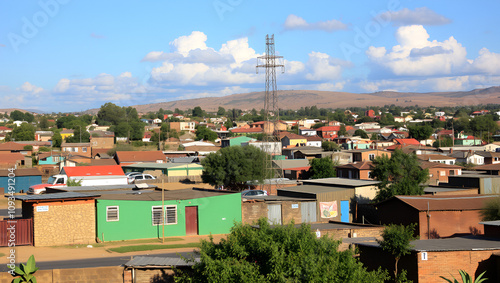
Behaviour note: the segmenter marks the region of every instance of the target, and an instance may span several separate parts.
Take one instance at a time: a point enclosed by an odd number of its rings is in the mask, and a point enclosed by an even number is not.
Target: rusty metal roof
[[[470,195],[448,196],[434,195],[432,196],[396,196],[393,198],[378,204],[377,206],[382,205],[388,202],[399,200],[420,211],[425,211],[429,209],[429,211],[449,211],[472,210],[478,210],[482,209],[487,201],[499,197],[496,195]]]

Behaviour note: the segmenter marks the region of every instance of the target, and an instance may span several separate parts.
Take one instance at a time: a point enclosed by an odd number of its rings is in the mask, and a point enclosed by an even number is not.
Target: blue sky
[[[137,1],[84,1],[62,0],[18,1],[3,0],[0,4],[0,108],[14,107],[54,112],[79,111],[97,107],[109,102],[124,106],[202,97],[219,96],[264,90],[264,73],[255,74],[256,57],[265,53],[265,34],[275,34],[276,52],[285,58],[285,73],[278,75],[278,89],[304,89],[355,92],[372,92],[386,90],[419,92],[468,90],[500,85],[500,19],[496,14],[500,7],[499,1],[458,2],[454,1],[395,0],[381,1],[286,1],[234,0],[184,1],[153,0]]]

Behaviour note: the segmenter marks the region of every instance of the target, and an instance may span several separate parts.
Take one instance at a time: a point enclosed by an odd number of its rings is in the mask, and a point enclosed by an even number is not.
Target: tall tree
[[[224,116],[226,112],[224,108],[220,106],[218,108],[217,115],[220,116]]]
[[[293,224],[271,227],[265,219],[261,219],[256,223],[257,229],[250,225],[238,223],[231,229],[231,233],[224,239],[219,242],[214,242],[212,238],[208,241],[202,240],[199,253],[200,262],[194,264],[191,270],[177,271],[176,278],[179,282],[297,282],[341,282],[380,283],[388,279],[385,271],[379,270],[368,272],[354,255],[352,250],[339,251],[340,242],[325,236],[318,239],[311,229],[310,225],[304,224],[297,228]]]
[[[429,125],[413,125],[408,127],[410,136],[420,141],[428,139],[434,131],[434,129]]]
[[[12,139],[16,141],[33,141],[35,138],[35,132],[36,130],[34,126],[28,123],[22,123],[19,127],[15,126],[12,132]]]
[[[24,119],[24,113],[18,110],[15,110],[10,113],[10,118],[15,121],[23,121]]]
[[[220,149],[217,153],[212,153],[202,160],[202,164],[204,168],[202,175],[203,182],[208,183],[213,186],[225,186],[232,189],[240,190],[244,188],[247,181],[264,181],[264,173],[263,168],[266,153],[254,146],[246,146],[242,147],[238,146],[231,146]]]
[[[415,225],[413,224],[408,226],[400,225],[390,225],[385,228],[382,233],[382,240],[377,240],[382,249],[390,253],[394,256],[395,260],[394,278],[396,282],[406,282],[405,278],[401,278],[398,274],[398,263],[401,257],[410,253],[413,246],[409,243],[415,239],[414,233]]]
[[[325,157],[321,158],[315,158],[311,160],[310,161],[311,168],[309,170],[310,178],[313,179],[336,177],[336,171],[334,168],[335,164],[334,163],[330,157]]]
[[[204,112],[200,106],[196,106],[192,111],[193,118],[194,117],[202,117],[204,116]]]
[[[59,131],[55,131],[52,137],[52,146],[55,147],[60,147],[62,143],[62,137]]]
[[[429,173],[427,169],[424,170],[420,168],[417,157],[414,153],[406,154],[399,150],[394,151],[390,159],[386,155],[378,156],[373,161],[373,165],[374,167],[371,172],[371,176],[376,180],[380,181],[379,186],[379,191],[377,192],[376,201],[382,201],[390,198],[395,195],[419,195],[423,194],[423,183],[427,181],[429,177]]]
[[[346,128],[344,124],[343,123],[340,127],[339,132],[338,130],[338,135],[341,136],[347,136],[347,133]]]
[[[203,140],[214,141],[218,137],[216,132],[215,132],[208,128],[204,126],[199,126],[196,130],[195,135],[196,133],[196,139],[199,140]]]
[[[359,129],[354,132],[354,136],[358,136],[362,138],[366,138],[364,139],[368,138],[368,134],[363,130],[361,129]]]

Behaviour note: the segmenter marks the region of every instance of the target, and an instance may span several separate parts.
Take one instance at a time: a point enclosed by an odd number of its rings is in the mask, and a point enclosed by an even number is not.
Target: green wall
[[[157,238],[162,236],[162,225],[153,226],[152,221],[152,206],[161,206],[161,201],[108,200],[103,200],[97,199],[96,203],[97,217],[97,236],[102,242],[104,234],[104,241],[114,241],[136,239]],[[198,206],[198,227],[200,235],[217,234],[228,234],[235,221],[242,222],[241,203],[241,194],[236,193],[234,194],[226,194],[219,196],[187,200],[169,200],[164,202],[165,205],[177,205],[177,224],[165,225],[165,237],[180,236],[186,236],[185,221],[185,206]],[[119,206],[119,221],[106,222],[106,206]]]

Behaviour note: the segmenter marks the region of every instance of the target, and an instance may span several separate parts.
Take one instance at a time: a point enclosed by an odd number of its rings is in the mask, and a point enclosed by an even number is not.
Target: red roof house
[[[61,174],[65,174],[69,177],[82,176],[119,176],[124,175],[123,169],[118,165],[104,165],[100,166],[85,166],[65,167],[61,170]]]

